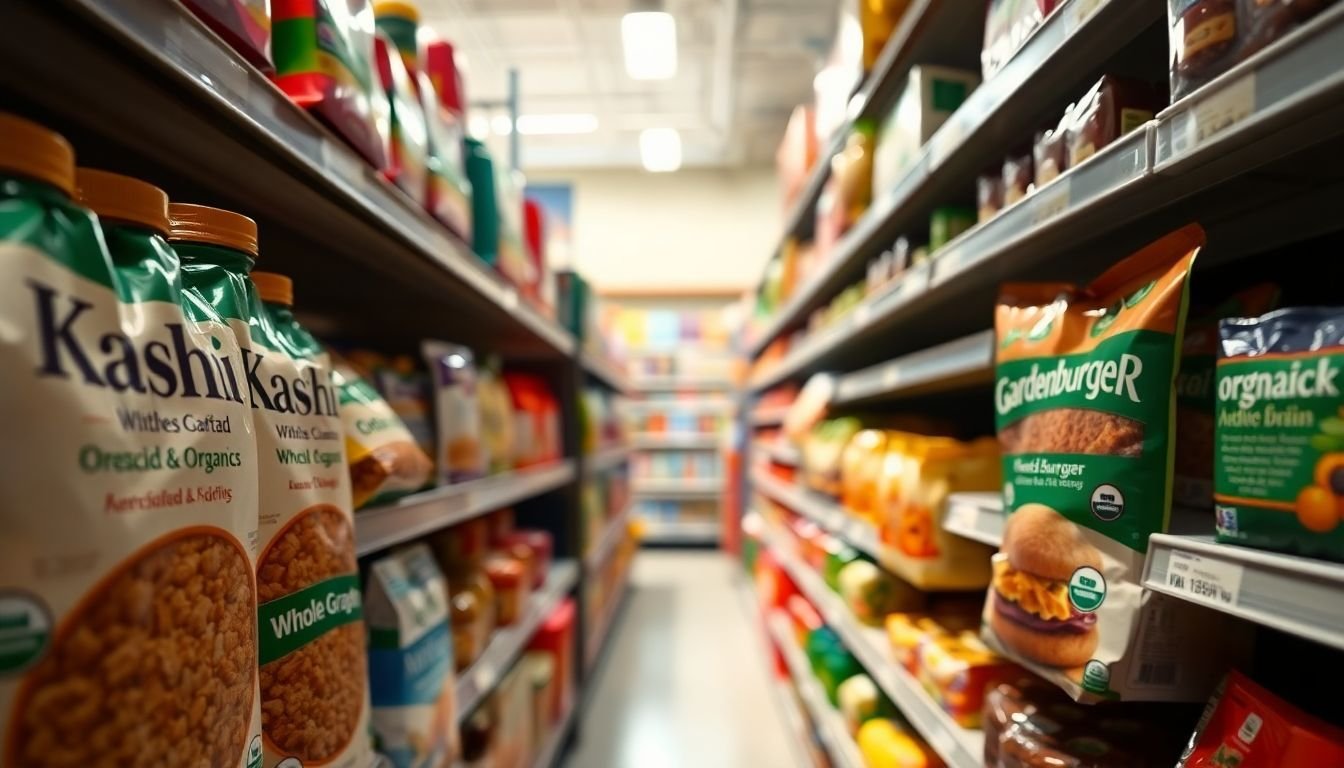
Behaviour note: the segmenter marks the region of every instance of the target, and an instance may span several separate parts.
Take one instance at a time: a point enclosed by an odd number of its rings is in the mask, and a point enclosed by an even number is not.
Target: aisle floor
[[[769,688],[763,642],[739,594],[737,565],[720,552],[643,551],[635,557],[627,601],[593,685],[592,697],[582,715],[579,738],[564,763],[567,768],[735,768],[739,767],[790,768],[798,764],[793,745]]]

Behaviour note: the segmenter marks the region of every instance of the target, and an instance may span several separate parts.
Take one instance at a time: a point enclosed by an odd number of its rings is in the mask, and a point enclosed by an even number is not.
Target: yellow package
[[[907,436],[889,438],[880,494],[882,517],[879,531],[884,545],[884,564],[897,575],[922,589],[974,589],[989,584],[991,548],[944,531],[942,524],[948,495],[959,492],[997,490],[1001,484],[1001,466],[998,445],[992,437],[966,442],[943,437]]]
[[[876,524],[878,520],[877,492],[887,440],[887,433],[881,430],[867,429],[856,434],[845,447],[841,459],[841,501],[851,514],[866,521]]]

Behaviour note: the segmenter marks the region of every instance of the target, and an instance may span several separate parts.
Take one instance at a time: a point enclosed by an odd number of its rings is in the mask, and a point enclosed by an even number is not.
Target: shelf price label
[[[1035,200],[1031,207],[1031,226],[1036,227],[1054,219],[1066,212],[1069,208],[1071,197],[1071,179],[1066,176],[1054,180],[1035,192]]]
[[[1174,550],[1170,554],[1165,581],[1166,585],[1188,599],[1217,607],[1228,608],[1237,604],[1244,569],[1239,565],[1182,551]]]
[[[1173,125],[1172,138],[1172,155],[1179,155],[1195,150],[1251,116],[1255,113],[1256,81],[1254,73],[1249,73],[1210,94],[1181,114]]]

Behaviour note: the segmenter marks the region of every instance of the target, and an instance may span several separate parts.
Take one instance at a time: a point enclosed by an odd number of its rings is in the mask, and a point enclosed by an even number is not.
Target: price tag
[[[1218,607],[1231,607],[1237,604],[1239,591],[1244,571],[1243,566],[1182,551],[1171,551],[1166,577],[1166,585],[1190,599]]]
[[[1192,107],[1184,126],[1184,146],[1176,147],[1179,151],[1190,151],[1202,145],[1252,115],[1255,109],[1256,82],[1254,73],[1249,73],[1213,93]]]
[[[1041,225],[1059,216],[1068,210],[1070,201],[1070,177],[1059,177],[1036,192],[1034,201],[1031,207],[1031,223],[1033,227]]]
[[[1065,15],[1065,28],[1067,36],[1073,34],[1108,0],[1072,0],[1062,11]]]

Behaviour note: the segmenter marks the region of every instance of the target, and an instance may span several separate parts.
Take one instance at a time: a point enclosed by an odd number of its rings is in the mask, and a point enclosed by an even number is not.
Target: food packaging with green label
[[[427,206],[429,185],[429,141],[428,128],[416,84],[395,47],[381,30],[375,34],[375,62],[384,93],[390,108],[390,129],[387,135],[386,158],[383,174],[422,208]]]

